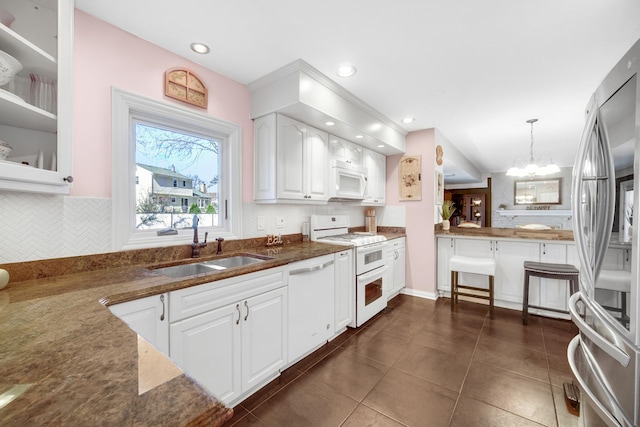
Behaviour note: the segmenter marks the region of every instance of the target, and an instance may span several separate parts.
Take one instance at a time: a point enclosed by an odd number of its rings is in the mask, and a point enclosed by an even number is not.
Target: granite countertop
[[[486,238],[515,239],[548,240],[561,241],[573,241],[573,230],[534,230],[518,228],[495,228],[491,227],[469,228],[461,228],[453,226],[448,231],[442,230],[442,225],[438,223],[435,227],[435,233],[436,237],[452,236]]]
[[[287,264],[299,260],[337,252],[345,248],[336,245],[294,241],[279,247],[267,248],[263,245],[249,248],[226,242],[223,257],[247,253],[273,257],[267,261],[211,274],[178,279],[163,276],[149,268],[177,264],[186,259],[173,256],[167,261],[157,261],[162,249],[147,250],[62,259],[0,265],[11,272],[13,281],[0,294],[0,394],[26,388],[25,392],[0,410],[0,425],[97,425],[221,425],[232,416],[232,411],[179,371],[166,381],[139,395],[139,365],[142,353],[137,334],[104,306]],[[198,261],[216,258],[209,247]],[[191,250],[183,247],[167,251],[180,256]],[[390,237],[400,236],[391,232]],[[133,265],[142,261],[145,265]]]

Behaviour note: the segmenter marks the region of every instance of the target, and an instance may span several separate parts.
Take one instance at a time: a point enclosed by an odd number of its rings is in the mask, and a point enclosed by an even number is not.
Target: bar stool
[[[601,270],[596,283],[596,289],[600,289],[612,291],[620,293],[620,308],[602,305],[602,307],[610,311],[620,313],[620,320],[627,326],[630,320],[627,311],[627,295],[631,290],[631,274],[629,271],[619,270]]]
[[[458,295],[489,300],[490,319],[494,317],[494,280],[496,264],[494,259],[490,258],[477,258],[455,255],[450,258],[449,263],[451,274],[451,311],[454,311],[454,306],[458,301]],[[489,276],[489,288],[483,288],[459,284],[459,273],[469,273]],[[473,291],[486,293],[486,295],[466,292],[460,292],[459,289],[468,289]]]
[[[574,265],[566,264],[544,263],[529,261],[524,261],[524,268],[525,273],[524,282],[524,291],[522,316],[524,325],[528,325],[528,308],[534,308],[563,313],[569,313],[569,311],[533,305],[529,305],[529,281],[531,276],[550,279],[565,280],[569,281],[570,295],[578,291],[578,283],[579,271]]]

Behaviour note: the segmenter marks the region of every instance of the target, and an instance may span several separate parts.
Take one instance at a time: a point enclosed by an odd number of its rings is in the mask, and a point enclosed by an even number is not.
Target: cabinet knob
[[[69,183],[72,183],[74,180],[75,179],[71,176],[66,176],[68,177],[64,177],[63,180]]]

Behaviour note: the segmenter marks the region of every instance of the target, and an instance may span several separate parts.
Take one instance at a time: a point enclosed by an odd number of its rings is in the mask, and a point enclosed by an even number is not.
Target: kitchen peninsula
[[[454,255],[459,255],[482,258],[492,258],[496,260],[495,297],[495,306],[517,310],[522,310],[524,273],[523,266],[524,261],[548,262],[579,265],[576,248],[573,239],[573,232],[569,230],[536,230],[517,228],[466,228],[452,227],[447,231],[442,230],[441,225],[435,225],[437,261],[437,289],[440,296],[450,297],[450,280],[449,259]],[[568,289],[566,281],[532,278],[530,293],[530,302],[534,304],[559,310],[568,310]],[[481,287],[486,287],[479,277],[472,275],[461,275],[461,281]],[[570,315],[540,310],[530,310],[531,313],[568,319]]]

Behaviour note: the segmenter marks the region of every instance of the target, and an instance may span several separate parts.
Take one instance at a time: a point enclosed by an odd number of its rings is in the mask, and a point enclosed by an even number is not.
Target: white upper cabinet
[[[254,197],[256,202],[271,203],[279,201],[289,202],[326,203],[329,198],[329,163],[328,134],[285,116],[271,114],[255,120],[254,159]]]
[[[17,18],[10,28],[0,24],[0,49],[17,59],[24,66],[13,82],[0,88],[0,140],[7,142],[13,148],[7,160],[0,162],[0,189],[18,191],[63,194],[68,194],[72,168],[71,160],[72,138],[72,85],[73,22],[74,0],[56,0],[32,2],[27,0],[3,0],[0,4]],[[49,94],[52,100],[46,105],[31,99],[31,74],[38,80],[50,79],[48,86],[56,86]]]
[[[367,169],[367,181],[365,195],[362,205],[373,206],[381,206],[385,205],[386,181],[386,156],[382,154],[317,129],[301,122],[279,114],[273,113],[254,120],[254,200],[259,203],[327,203],[330,197],[331,167],[334,159]]]
[[[363,166],[363,148],[361,146],[330,134],[329,139],[330,160],[338,160],[358,166]]]
[[[365,192],[365,198],[361,204],[371,206],[385,205],[386,181],[386,156],[363,147],[363,163],[367,170],[367,184]]]

